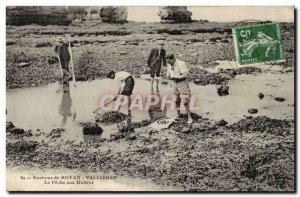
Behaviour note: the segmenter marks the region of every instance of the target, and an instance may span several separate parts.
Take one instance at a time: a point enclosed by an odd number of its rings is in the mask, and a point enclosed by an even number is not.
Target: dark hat
[[[174,54],[168,54],[166,57],[166,59],[174,59],[175,58]]]

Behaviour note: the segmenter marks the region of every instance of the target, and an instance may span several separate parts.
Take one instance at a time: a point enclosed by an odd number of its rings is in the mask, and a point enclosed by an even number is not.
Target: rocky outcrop
[[[68,11],[64,8],[66,7],[58,6],[10,6],[6,7],[6,24],[9,25],[14,25],[18,26],[35,24],[40,25],[69,25],[72,21],[67,17],[68,13]]]
[[[83,130],[82,130],[84,135],[101,135],[103,132],[103,130],[98,124],[90,122],[85,122],[87,123],[81,123],[82,127],[83,125]]]
[[[219,96],[225,96],[229,94],[229,86],[228,86],[225,84],[221,85],[221,86],[217,88],[217,92]]]
[[[110,23],[125,23],[127,22],[127,18],[128,14],[126,7],[109,6],[105,6],[100,9],[100,14],[99,12],[100,18],[101,18],[103,22]]]
[[[100,15],[100,8],[96,7],[91,7],[87,9],[86,19],[89,20],[101,20]]]
[[[161,17],[161,23],[187,23],[192,22],[191,17],[192,13],[189,11],[188,11],[186,6],[165,6],[167,7],[162,7],[159,11],[158,15]]]

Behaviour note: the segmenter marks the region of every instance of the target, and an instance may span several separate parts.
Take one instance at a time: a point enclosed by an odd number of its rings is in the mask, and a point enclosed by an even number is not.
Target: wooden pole
[[[72,75],[74,86],[76,86],[76,82],[74,70],[74,67],[72,54],[72,50],[70,42],[70,37],[68,37],[69,48],[70,56],[70,61],[72,69]]]

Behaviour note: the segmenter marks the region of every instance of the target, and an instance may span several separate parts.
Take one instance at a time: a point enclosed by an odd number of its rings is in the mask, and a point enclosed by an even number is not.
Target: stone
[[[85,123],[85,125],[83,127],[83,134],[86,135],[101,135],[103,132],[103,130],[98,124],[89,122],[90,123]]]
[[[103,22],[110,23],[125,23],[127,22],[127,18],[128,14],[126,7],[110,6],[105,6],[100,9],[100,13],[99,14]]]
[[[253,114],[254,114],[258,113],[258,109],[257,109],[252,108],[248,110],[248,113]]]
[[[7,6],[6,9],[6,24],[9,25],[21,26],[24,25],[31,25],[33,24],[46,26],[44,25],[61,25],[65,26],[70,24],[72,22],[68,17],[68,10],[63,6]]]
[[[126,41],[122,41],[121,40],[120,45],[126,45]]]
[[[15,127],[9,130],[10,133],[15,135],[20,134],[24,134],[24,129],[19,128]]]
[[[30,65],[30,63],[22,62],[23,63],[19,63],[18,66],[19,67],[29,67]]]
[[[284,102],[285,100],[285,98],[280,97],[276,97],[275,100],[279,102]]]
[[[10,130],[15,127],[12,122],[7,121],[6,124],[6,130]]]
[[[263,93],[259,93],[258,96],[261,100],[262,99],[264,98],[264,94]]]
[[[229,86],[228,86],[225,84],[221,85],[221,86],[217,88],[217,92],[219,96],[225,96],[229,94]]]
[[[187,23],[192,22],[191,18],[192,14],[190,11],[188,11],[186,6],[165,6],[160,9],[158,14],[161,18],[161,23]]]
[[[54,56],[47,56],[47,62],[49,65],[54,64],[59,62],[58,59],[58,57]]]
[[[126,55],[128,53],[124,51],[120,51],[119,54],[122,55]]]
[[[223,120],[218,121],[216,124],[219,126],[225,126],[229,123],[228,122],[222,119]]]

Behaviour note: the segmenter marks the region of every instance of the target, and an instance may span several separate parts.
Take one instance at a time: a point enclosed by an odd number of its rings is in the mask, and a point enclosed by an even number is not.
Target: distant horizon
[[[211,22],[237,22],[245,20],[257,20],[266,21],[268,20],[276,22],[294,22],[294,8],[291,6],[187,6],[188,11],[192,12],[192,20],[207,20]],[[127,6],[128,10],[128,21],[143,22],[160,22],[160,18],[157,14],[159,10],[160,6]]]
[[[207,20],[211,22],[237,22],[247,20],[269,21],[278,22],[294,22],[294,6],[187,6],[188,11],[192,12],[191,19],[196,21],[203,20]],[[128,14],[127,21],[140,22],[151,23],[160,22],[161,18],[158,15],[159,9],[163,6],[123,6],[127,8]],[[104,6],[81,6],[84,7],[97,8],[99,9]],[[55,7],[74,7],[72,6],[52,6]],[[36,6],[39,7],[49,7],[47,6]],[[6,6],[9,7],[17,7],[15,6]],[[80,5],[75,7],[81,7]]]

